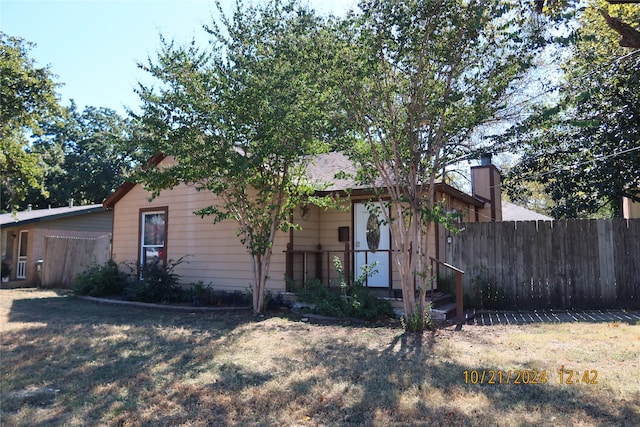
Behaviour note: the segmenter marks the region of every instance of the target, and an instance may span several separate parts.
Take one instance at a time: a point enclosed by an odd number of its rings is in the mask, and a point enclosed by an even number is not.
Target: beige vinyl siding
[[[293,247],[294,251],[315,251],[318,249],[319,239],[318,235],[319,231],[319,221],[321,209],[314,205],[309,205],[307,214],[303,219],[302,214],[302,207],[294,208],[293,217],[293,222],[301,228],[293,231]],[[302,282],[302,278],[306,281],[317,278],[317,257],[313,254],[304,255],[300,253],[294,253],[293,258],[293,278],[299,286]]]
[[[308,205],[308,214],[304,219],[301,215],[301,208],[294,209],[293,222],[299,226],[300,226],[300,230],[294,230],[293,243],[295,249],[303,249],[308,250],[317,249],[317,245],[319,244],[319,228],[320,216],[323,210],[314,205]]]
[[[185,256],[183,263],[176,267],[176,272],[181,278],[183,285],[200,281],[220,290],[248,290],[253,280],[252,260],[236,234],[237,224],[230,219],[214,225],[210,217],[201,218],[193,213],[197,210],[210,205],[216,197],[208,192],[197,192],[193,186],[181,185],[173,189],[164,191],[152,201],[148,201],[150,194],[140,186],[136,186],[117,202],[114,211],[113,257],[115,261],[135,264],[138,260],[140,209],[161,208],[167,207],[167,225],[168,233],[166,239],[167,260],[176,260]],[[274,290],[284,290],[285,258],[284,252],[289,234],[279,232],[274,245],[268,284],[268,288]]]
[[[307,251],[305,259],[302,253],[294,253],[293,266],[293,278],[299,286],[302,282],[303,277],[308,280],[316,278],[318,269],[324,282],[330,277],[333,285],[338,285],[338,275],[333,265],[332,257],[338,255],[342,259],[346,242],[338,242],[338,227],[347,226],[352,233],[350,202],[347,202],[342,209],[326,209],[315,206],[310,206],[309,215],[305,218],[301,218],[301,211],[298,207],[294,212],[293,221],[302,228],[293,232],[293,251]],[[320,244],[320,255],[315,256]],[[325,251],[337,251],[328,255]],[[351,246],[351,237],[348,242]]]
[[[137,185],[117,202],[114,212],[113,256],[116,262],[128,262],[134,264],[138,261],[140,209],[167,208],[167,222],[168,232],[166,240],[167,258],[174,260],[185,256],[184,262],[175,269],[185,284],[201,281],[218,289],[246,291],[253,280],[251,260],[236,234],[237,223],[230,220],[213,225],[211,218],[200,218],[192,212],[210,205],[216,199],[210,192],[196,192],[194,187],[182,185],[172,190],[163,191],[154,201],[148,201],[150,194]],[[306,268],[307,279],[315,277],[319,261],[322,279],[332,278],[332,284],[338,284],[338,276],[331,259],[336,255],[344,260],[345,242],[338,241],[338,227],[349,227],[349,248],[353,250],[352,202],[346,202],[345,209],[326,209],[310,206],[308,217],[302,219],[300,208],[294,210],[294,220],[302,229],[293,231],[293,249],[309,251]],[[279,232],[274,247],[268,289],[285,290],[286,257],[285,252],[291,233]],[[454,208],[464,213],[465,219],[474,220],[474,208],[448,196],[439,195],[447,198],[445,202],[448,209]],[[296,255],[293,265],[296,280],[302,279],[303,271],[302,255]],[[395,260],[392,256],[391,264],[394,289],[400,289],[400,280]],[[436,257],[436,234],[433,226],[429,235],[429,254]],[[317,250],[321,244],[322,258],[318,260],[312,252]],[[444,245],[444,233],[438,233],[439,245]],[[350,254],[349,263],[353,269],[353,259]],[[328,256],[325,251],[335,251]]]
[[[640,203],[636,202],[629,198],[623,197],[623,217],[628,219],[633,218],[640,218]]]
[[[328,254],[324,254],[322,260],[322,276],[325,281],[329,278],[331,279],[331,285],[339,286],[338,274],[334,266],[333,259],[336,255],[342,260],[344,265],[344,253],[339,252],[345,250],[345,243],[349,243],[349,248],[352,249],[352,243],[353,229],[352,222],[351,203],[343,205],[343,209],[338,209],[320,210],[318,237],[323,250],[328,251],[338,251]],[[338,227],[349,227],[349,242],[340,242],[338,239]],[[350,258],[349,263],[353,267],[353,257],[349,255]]]
[[[349,244],[351,247],[353,234],[352,215],[352,206],[350,204],[338,209],[320,210],[318,233],[319,242],[324,250],[343,250],[345,247],[345,242],[339,242],[338,237],[338,227],[349,227]]]

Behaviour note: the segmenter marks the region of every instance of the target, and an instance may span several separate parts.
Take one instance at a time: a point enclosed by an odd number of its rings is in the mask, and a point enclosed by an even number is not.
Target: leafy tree
[[[615,215],[618,211],[620,198],[624,196],[639,197],[640,178],[640,56],[637,52],[619,45],[619,35],[606,24],[603,14],[615,16],[636,26],[640,25],[640,8],[631,6],[613,6],[603,1],[593,0],[578,17],[579,26],[571,37],[574,42],[569,49],[570,54],[563,64],[564,78],[561,82],[559,96],[551,103],[530,118],[518,132],[517,147],[523,154],[519,163],[510,171],[504,183],[512,196],[525,192],[521,182],[538,181],[556,203],[550,212],[556,218],[572,218]]]
[[[48,197],[31,194],[29,199],[38,205],[65,205],[71,198],[76,204],[99,203],[119,186],[136,165],[150,157],[150,153],[136,147],[135,140],[137,134],[134,122],[119,115],[113,110],[106,108],[86,107],[83,112],[78,111],[74,101],[65,109],[59,119],[42,125],[43,134],[33,141],[33,151],[40,154],[45,165],[44,176],[44,184],[49,193]]]
[[[262,312],[274,240],[278,230],[286,230],[295,225],[290,222],[290,210],[303,199],[312,197],[313,188],[305,183],[302,158],[326,149],[319,141],[329,135],[331,121],[327,116],[329,98],[323,96],[318,85],[319,62],[314,45],[320,19],[294,1],[285,3],[275,1],[263,6],[245,7],[239,2],[231,19],[224,16],[218,3],[221,20],[206,28],[212,37],[212,50],[204,51],[193,45],[180,47],[164,40],[156,62],[141,66],[162,83],[158,89],[141,85],[139,91],[144,110],[138,117],[145,126],[147,147],[176,159],[173,165],[139,172],[138,178],[155,196],[162,190],[183,183],[193,184],[200,190],[211,192],[218,196],[216,204],[202,207],[196,214],[212,216],[214,222],[232,219],[238,223],[237,231],[251,258],[253,267],[253,308],[256,313]]]
[[[53,76],[48,67],[37,67],[34,60],[28,56],[34,44],[0,32],[0,142],[1,146],[0,161],[0,168],[3,172],[2,185],[2,209],[17,209],[20,202],[25,200],[29,189],[37,189],[46,194],[42,181],[43,170],[40,156],[31,151],[29,140],[32,134],[41,133],[40,122],[57,116],[59,107]]]
[[[344,101],[343,106],[353,124],[356,142],[345,148],[350,157],[359,165],[358,179],[372,187],[378,187],[380,205],[390,205],[391,213],[383,210],[391,229],[402,288],[406,319],[424,318],[425,296],[429,278],[429,248],[427,242],[429,224],[446,221],[449,216],[435,202],[435,179],[444,166],[456,161],[472,147],[471,140],[478,139],[480,130],[519,111],[508,110],[506,101],[517,91],[517,79],[523,76],[531,64],[534,33],[527,21],[530,9],[521,9],[520,2],[478,1],[365,0],[358,5],[362,11],[337,24],[337,54],[333,57],[334,78]],[[405,322],[419,329],[424,322]],[[421,292],[416,300],[414,283]]]

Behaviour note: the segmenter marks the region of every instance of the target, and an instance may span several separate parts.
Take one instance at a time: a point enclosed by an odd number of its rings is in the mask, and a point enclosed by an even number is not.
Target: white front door
[[[362,273],[361,267],[365,265],[370,265],[377,261],[375,268],[376,273],[369,277],[365,285],[371,287],[389,287],[389,258],[390,238],[388,224],[385,223],[383,215],[380,209],[384,208],[377,202],[372,202],[368,204],[362,203],[354,204],[354,276],[357,277]]]

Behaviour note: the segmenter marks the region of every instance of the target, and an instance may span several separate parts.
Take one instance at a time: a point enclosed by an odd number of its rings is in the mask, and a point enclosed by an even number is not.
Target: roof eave
[[[127,181],[115,190],[111,195],[107,197],[103,203],[103,207],[107,209],[113,209],[116,203],[120,200],[131,190],[137,185],[133,182]],[[156,166],[164,159],[165,159],[166,155],[162,153],[157,153],[150,157],[144,167],[146,168]]]
[[[127,181],[119,187],[108,197],[104,200],[103,205],[104,209],[113,209],[116,203],[124,197],[130,190],[134,188],[136,184],[132,182]]]
[[[447,184],[441,183],[436,183],[436,191],[447,194],[459,200],[464,203],[480,208],[484,207],[486,202],[478,198],[469,195]],[[324,190],[314,192],[318,196],[326,196],[334,194],[337,194],[343,197],[348,196],[352,197],[357,196],[375,196],[376,192],[371,188],[358,188],[356,189],[346,189]]]
[[[45,215],[45,216],[20,220],[10,223],[2,224],[2,228],[8,228],[42,222],[46,222],[76,216],[90,214],[92,213],[105,211],[105,207],[94,207],[84,210],[77,210],[64,213],[59,213],[51,215]]]

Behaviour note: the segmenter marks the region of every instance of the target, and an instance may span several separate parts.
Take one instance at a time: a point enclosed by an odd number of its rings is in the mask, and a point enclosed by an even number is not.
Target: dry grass
[[[634,425],[640,418],[640,325],[621,324],[573,324],[512,326],[466,326],[459,333],[448,327],[420,336],[403,334],[397,326],[369,326],[341,324],[312,324],[275,314],[255,321],[248,313],[195,314],[98,305],[45,291],[1,290],[0,295],[0,326],[2,335],[1,424],[9,426],[57,425],[188,426],[223,425],[237,426],[444,425],[456,426],[479,425]],[[547,384],[465,384],[464,371],[535,369],[548,372]],[[563,365],[565,370],[598,370],[598,384],[559,385],[557,370]]]

